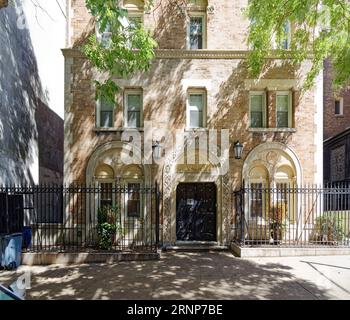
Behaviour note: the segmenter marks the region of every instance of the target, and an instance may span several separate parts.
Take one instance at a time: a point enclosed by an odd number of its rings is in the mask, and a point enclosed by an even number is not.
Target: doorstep
[[[230,247],[220,245],[216,242],[196,241],[179,241],[172,245],[165,245],[162,249],[162,251],[167,251],[188,252],[202,252],[221,251],[228,251]]]
[[[318,256],[341,255],[350,255],[350,248],[340,247],[292,247],[258,247],[240,246],[235,243],[231,243],[231,249],[236,256],[244,258],[257,257],[282,257],[305,256]]]
[[[76,253],[70,252],[60,252],[52,253],[54,252],[31,253],[22,253],[22,265],[44,265],[59,264],[63,265],[76,264],[99,263],[104,263],[109,264],[116,263],[122,261],[137,261],[160,260],[160,251],[155,252],[115,252],[111,253],[99,252],[80,252]]]

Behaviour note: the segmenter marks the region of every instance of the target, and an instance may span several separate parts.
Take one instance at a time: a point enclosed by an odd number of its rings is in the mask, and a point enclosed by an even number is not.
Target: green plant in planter
[[[314,229],[312,236],[311,235],[312,240],[323,243],[330,243],[328,242],[334,243],[338,241],[342,241],[345,236],[345,230],[342,219],[341,219],[335,214],[331,213],[329,214],[325,214],[321,216],[316,218],[315,222]]]
[[[123,234],[123,230],[122,226],[120,222],[120,212],[118,207],[112,206],[103,206],[98,209],[98,223],[97,227],[98,239],[99,248],[105,250],[110,250],[113,246],[117,235],[122,236]]]
[[[271,234],[271,238],[276,241],[282,240],[284,235],[285,226],[286,226],[287,204],[285,203],[279,203],[274,206],[271,207],[269,211],[269,217]]]

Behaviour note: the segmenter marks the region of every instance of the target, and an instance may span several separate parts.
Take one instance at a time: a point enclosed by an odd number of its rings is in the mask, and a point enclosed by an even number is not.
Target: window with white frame
[[[100,99],[99,99],[97,103],[96,118],[96,125],[97,127],[106,128],[112,128],[114,125],[114,104],[106,99],[102,98]]]
[[[334,108],[334,114],[340,116],[338,115],[343,115],[343,98],[337,98],[335,99]]]
[[[143,97],[142,90],[136,89],[129,89],[125,91],[124,104],[124,126],[127,128],[138,128],[142,127],[143,115]]]
[[[112,36],[110,25],[107,24],[104,30],[102,32],[100,23],[97,23],[96,26],[96,34],[98,42],[99,42],[105,47],[109,47]]]
[[[291,92],[277,92],[276,95],[276,127],[279,128],[290,128],[292,125],[292,97]]]
[[[187,43],[188,41],[187,47],[191,50],[205,49],[206,47],[206,14],[204,13],[190,13],[188,22],[187,39],[188,37]]]
[[[192,89],[188,91],[187,104],[187,128],[202,128],[206,127],[206,91],[202,89]]]
[[[291,23],[290,21],[286,21],[283,25],[283,28],[280,43],[280,48],[283,49],[288,50],[290,49],[291,41]]]
[[[266,92],[262,91],[252,91],[254,92],[250,92],[249,100],[250,112],[250,127],[253,128],[261,128],[266,127]]]
[[[141,194],[141,186],[142,186],[140,182],[128,182],[127,184],[126,205],[126,212],[128,217],[137,218],[141,218],[142,207]]]

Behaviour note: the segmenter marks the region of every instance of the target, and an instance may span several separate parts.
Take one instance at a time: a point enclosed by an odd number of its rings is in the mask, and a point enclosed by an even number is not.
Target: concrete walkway
[[[244,259],[236,258],[227,252],[217,252],[215,253],[164,253],[159,261],[137,262],[122,262],[112,265],[95,264],[87,265],[22,267],[16,272],[10,272],[0,271],[0,283],[9,284],[26,271],[31,271],[31,289],[27,291],[27,299],[206,299],[350,299],[350,256],[274,258],[260,258]]]

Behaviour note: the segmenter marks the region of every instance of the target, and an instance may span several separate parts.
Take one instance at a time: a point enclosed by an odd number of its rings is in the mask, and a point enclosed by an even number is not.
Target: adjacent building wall
[[[59,49],[65,45],[65,20],[55,0],[40,1],[43,9],[34,6],[33,2],[28,0],[20,1],[11,1],[7,7],[0,10],[0,154],[0,184],[17,184],[47,182],[62,183],[63,121],[55,112],[63,115],[63,60]]]

